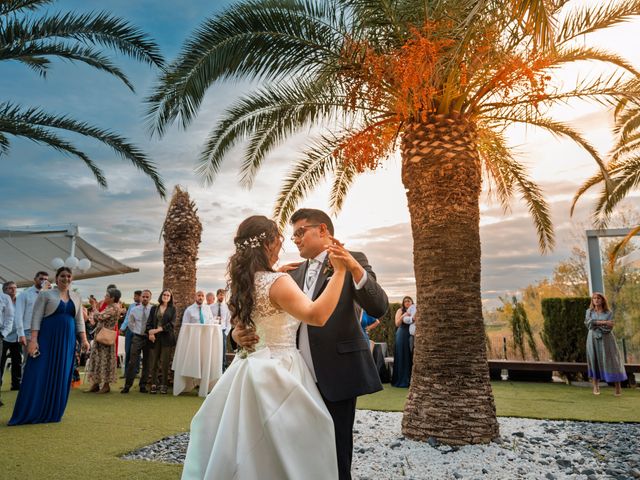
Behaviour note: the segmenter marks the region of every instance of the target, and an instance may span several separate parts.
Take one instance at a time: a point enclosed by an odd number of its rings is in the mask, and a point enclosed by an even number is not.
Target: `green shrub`
[[[389,308],[386,314],[380,318],[380,325],[370,332],[370,339],[376,342],[386,342],[388,346],[387,356],[393,356],[395,344],[395,333],[396,329],[394,321],[396,311],[400,308],[401,304],[393,302],[389,304]]]
[[[563,362],[586,362],[586,344],[587,330],[584,324],[585,313],[590,303],[590,297],[577,297],[575,298],[547,298],[542,300],[542,312],[544,319],[543,329],[541,337],[553,360]]]

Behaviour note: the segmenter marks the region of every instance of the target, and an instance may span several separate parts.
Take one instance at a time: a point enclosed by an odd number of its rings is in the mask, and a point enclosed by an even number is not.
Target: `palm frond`
[[[96,140],[110,147],[117,155],[130,162],[138,169],[145,173],[153,182],[160,196],[164,198],[165,194],[165,188],[162,180],[153,162],[149,161],[143,152],[137,147],[131,144],[124,138],[110,131],[98,128],[87,123],[77,121],[65,115],[58,116],[47,113],[37,108],[24,109],[5,102],[0,104],[0,117],[3,126],[0,132],[9,133],[19,131],[28,132],[30,128],[43,130],[58,129],[76,133]],[[29,136],[26,133],[20,136]]]
[[[273,215],[280,227],[284,227],[295,210],[300,201],[305,198],[308,193],[337,168],[338,162],[334,154],[337,147],[347,135],[345,133],[344,138],[338,137],[323,137],[308,149],[302,159],[296,163],[283,182],[274,207]]]
[[[573,216],[577,203],[582,196],[590,189],[595,186],[604,181],[604,177],[600,171],[585,181],[579,188],[574,195],[571,205],[570,210],[570,215]]]
[[[633,152],[640,150],[640,132],[628,133],[624,136],[622,132],[620,133],[619,138],[614,147],[611,153],[611,157],[612,161],[616,162],[626,155]],[[634,123],[638,119],[633,119]]]
[[[485,165],[498,189],[499,199],[505,209],[512,197],[514,188],[518,190],[532,217],[538,236],[539,247],[542,253],[552,250],[555,242],[549,207],[539,186],[531,180],[525,167],[514,159],[502,135],[492,131],[484,131],[481,135],[484,143],[490,146],[481,154]]]
[[[640,155],[637,155],[628,157],[623,160],[616,162],[615,166],[609,169],[611,177],[611,188],[602,190],[594,209],[594,216],[602,225],[606,223],[617,205],[633,190],[640,186]]]
[[[139,29],[125,20],[105,12],[80,14],[72,13],[61,13],[49,15],[36,19],[12,17],[6,19],[4,26],[0,31],[0,59],[2,59],[4,49],[13,50],[22,46],[28,47],[30,43],[52,41],[59,39],[65,39],[77,42],[82,45],[99,45],[141,62],[159,67],[164,66],[164,60],[159,50],[158,45]]]
[[[502,207],[505,213],[510,212],[510,204],[513,194],[513,177],[505,174],[499,167],[503,164],[502,157],[511,157],[511,152],[501,131],[494,130],[486,128],[480,128],[478,132],[477,143],[477,147],[486,173],[489,198],[492,199],[494,195],[494,186],[495,188],[495,196]]]
[[[544,0],[511,0],[514,18],[519,23],[522,25],[524,31],[529,33],[533,40],[533,47],[540,50],[553,49],[554,47],[555,28],[554,9],[551,2]]]
[[[604,178],[606,189],[609,181],[609,176],[604,162],[597,150],[576,130],[566,123],[553,120],[540,115],[536,112],[528,109],[520,109],[502,113],[497,113],[490,118],[491,122],[521,123],[537,127],[547,131],[556,136],[568,138],[584,149],[594,160],[598,166]]]
[[[609,264],[612,269],[615,264],[616,260],[618,256],[629,243],[633,237],[640,234],[640,224],[631,230],[621,241],[615,244],[609,256]]]
[[[13,59],[25,65],[34,71],[39,75],[44,78],[45,78],[49,67],[51,62],[47,58],[28,56],[21,56]]]
[[[565,64],[580,61],[597,61],[610,64],[620,68],[637,77],[640,73],[633,64],[620,55],[602,48],[595,48],[583,46],[577,46],[573,47],[562,47],[553,58],[550,68],[556,68]]]
[[[61,138],[54,133],[44,128],[24,123],[17,123],[9,121],[0,113],[0,131],[17,137],[23,137],[37,143],[46,145],[53,148],[58,151],[68,155],[74,156],[82,160],[92,172],[96,180],[101,187],[106,188],[107,182],[101,169],[83,152],[78,149],[69,142]],[[2,136],[6,141],[6,147],[8,150],[8,140],[4,134]]]
[[[624,0],[618,1],[604,2],[600,4],[584,6],[566,14],[559,26],[556,39],[560,43],[565,43],[580,36],[601,30],[629,21],[635,16],[640,15],[640,0]]]
[[[359,172],[358,171],[354,164],[350,163],[339,162],[334,171],[334,178],[330,192],[329,203],[332,215],[336,215],[341,211],[348,192]]]
[[[243,161],[242,172],[242,180],[245,185],[249,185],[267,153],[279,142],[298,129],[308,124],[330,118],[346,108],[344,98],[331,84],[303,83],[294,86],[282,83],[277,86],[272,86],[247,95],[226,111],[210,135],[201,154],[196,172],[203,177],[205,184],[211,184],[226,153],[241,140],[249,136],[253,137]]]
[[[331,7],[333,3],[320,0],[251,0],[233,6],[214,18],[206,20],[185,44],[179,57],[163,74],[148,100],[148,117],[151,122],[152,132],[162,136],[167,125],[178,120],[183,128],[189,124],[198,110],[207,89],[216,81],[229,78],[266,81],[280,79],[295,73],[303,79],[324,68],[334,68],[341,55],[341,46],[346,33],[339,24],[331,23]]]
[[[6,15],[13,12],[17,12],[23,10],[28,10],[32,11],[37,9],[45,5],[53,3],[53,0],[2,0],[0,3],[0,15]]]
[[[43,75],[47,70],[52,62],[45,57],[55,57],[67,60],[82,62],[92,67],[110,74],[121,80],[131,91],[134,91],[134,87],[122,70],[115,65],[109,58],[103,55],[97,50],[92,48],[79,45],[72,45],[62,42],[32,42],[26,45],[15,45],[11,47],[0,49],[0,60],[16,60],[25,63]]]
[[[0,132],[0,157],[7,154],[10,148],[10,144],[9,140],[6,135]]]
[[[613,74],[600,75],[594,78],[579,80],[575,86],[569,90],[550,93],[541,96],[536,94],[524,93],[518,96],[505,99],[489,100],[482,102],[478,107],[478,112],[485,116],[491,117],[493,113],[512,108],[519,110],[523,107],[529,107],[535,109],[549,108],[559,104],[566,104],[572,100],[583,100],[597,103],[607,108],[616,107],[623,99],[633,99],[640,94],[640,89],[636,84],[631,85],[625,74]]]

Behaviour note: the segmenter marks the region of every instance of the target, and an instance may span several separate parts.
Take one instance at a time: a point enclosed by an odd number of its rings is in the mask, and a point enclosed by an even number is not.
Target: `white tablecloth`
[[[206,397],[222,374],[223,336],[221,325],[201,324],[183,324],[180,329],[173,361],[172,368],[175,372],[174,379],[173,393],[177,396],[182,392],[191,390],[199,383],[199,396]]]

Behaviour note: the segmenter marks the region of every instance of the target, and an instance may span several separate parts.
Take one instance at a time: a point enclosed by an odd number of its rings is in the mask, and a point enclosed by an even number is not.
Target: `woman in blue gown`
[[[26,362],[21,386],[9,425],[14,425],[59,422],[64,414],[71,386],[74,362],[76,332],[79,336],[83,350],[89,349],[89,345],[86,339],[81,299],[77,293],[70,291],[72,272],[68,267],[60,267],[56,273],[57,288],[39,293],[34,306],[31,328],[31,338],[28,345],[28,358]]]
[[[413,299],[407,296],[403,298],[401,309],[400,307],[395,314],[395,324],[397,328],[395,338],[394,361],[392,379],[391,383],[393,387],[407,388],[410,384],[412,365],[412,356],[410,348],[410,335],[409,328],[413,321],[412,315],[410,309],[413,304]]]

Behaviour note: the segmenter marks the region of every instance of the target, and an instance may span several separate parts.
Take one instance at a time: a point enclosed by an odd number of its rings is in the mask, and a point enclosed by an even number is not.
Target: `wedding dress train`
[[[202,404],[191,423],[191,435],[182,476],[182,480],[208,479],[233,480],[338,479],[338,474],[333,423],[309,370],[296,347],[296,333],[300,322],[281,310],[276,309],[269,300],[269,288],[282,273],[260,272],[256,274],[255,304],[253,317],[260,340],[254,353],[244,358],[237,356]]]

